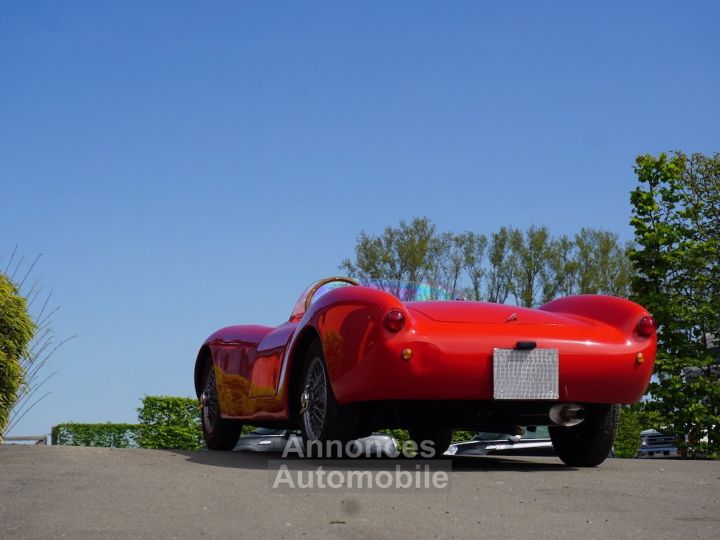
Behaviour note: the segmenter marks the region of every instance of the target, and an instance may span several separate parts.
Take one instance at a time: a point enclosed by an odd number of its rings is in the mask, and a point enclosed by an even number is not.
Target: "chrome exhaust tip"
[[[552,422],[558,425],[566,427],[574,426],[582,422],[585,416],[585,411],[581,405],[577,404],[566,403],[553,405],[550,409],[549,416]]]

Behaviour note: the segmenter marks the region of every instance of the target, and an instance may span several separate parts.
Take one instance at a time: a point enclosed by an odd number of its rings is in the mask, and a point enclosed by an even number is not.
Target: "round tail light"
[[[397,309],[393,309],[386,314],[384,322],[386,329],[392,332],[398,332],[404,327],[405,323],[405,316],[403,312]]]
[[[653,335],[656,331],[657,326],[654,318],[650,316],[646,316],[641,319],[638,323],[637,328],[639,334],[644,337],[649,337]]]

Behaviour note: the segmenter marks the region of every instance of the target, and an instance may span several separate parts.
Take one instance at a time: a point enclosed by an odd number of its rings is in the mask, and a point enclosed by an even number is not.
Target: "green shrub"
[[[385,433],[393,437],[397,444],[398,448],[402,448],[403,444],[410,439],[408,431],[403,429],[381,429],[380,432]]]
[[[203,441],[200,420],[200,412],[198,401],[192,398],[165,396],[146,396],[142,401],[142,407],[138,409],[138,418],[142,428],[139,435],[138,441],[141,447],[146,448],[171,449],[186,449],[193,450],[201,448]]]
[[[458,443],[465,442],[473,440],[478,433],[474,431],[455,431],[453,434],[452,443]]]
[[[140,426],[135,424],[113,423],[64,423],[52,427],[52,445],[59,445],[126,448],[139,446],[137,440]]]
[[[27,347],[34,334],[35,325],[28,313],[26,301],[19,293],[17,288],[4,274],[0,273],[0,441],[8,422],[10,412],[15,403],[18,390],[24,382],[24,374],[19,360],[27,353]]]
[[[134,447],[165,449],[199,449],[203,444],[198,403],[196,399],[166,396],[146,396],[142,401],[142,407],[138,409],[139,417],[139,424],[113,423],[64,423],[52,427],[52,445],[64,445],[123,448]]]
[[[621,408],[620,415],[620,420],[617,434],[614,445],[615,456],[619,458],[632,458],[636,455],[640,442],[640,434],[642,430],[641,416],[637,406],[626,406]]]

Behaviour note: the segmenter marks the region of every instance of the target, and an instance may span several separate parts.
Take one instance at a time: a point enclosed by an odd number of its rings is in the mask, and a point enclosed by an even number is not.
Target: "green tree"
[[[355,250],[355,261],[345,259],[339,267],[351,276],[376,278],[397,282],[430,280],[451,298],[465,297],[469,299],[503,303],[513,299],[516,304],[531,307],[562,296],[580,293],[595,293],[628,296],[631,266],[616,234],[600,230],[584,229],[573,238],[564,235],[557,237],[551,235],[547,227],[531,227],[526,231],[503,226],[488,237],[483,234],[469,231],[458,234],[450,232],[438,233],[434,224],[427,218],[415,218],[409,223],[401,221],[399,227],[386,227],[382,234],[373,236],[361,231]]]
[[[339,266],[351,276],[372,277],[392,280],[397,283],[404,282],[420,282],[439,273],[437,269],[438,257],[443,251],[443,241],[435,233],[435,225],[427,218],[415,217],[409,224],[401,219],[399,228],[387,227],[380,236],[371,236],[364,232],[360,233],[355,250],[356,254],[355,263],[347,258]]]
[[[465,254],[464,253],[464,239],[462,235],[455,235],[451,233],[442,233],[435,244],[437,246],[434,253],[435,264],[432,267],[431,273],[434,283],[438,285],[441,289],[448,292],[451,299],[460,296],[460,281],[464,265]],[[439,291],[435,291],[436,296]]]
[[[470,284],[469,289],[470,293],[469,297],[473,300],[478,301],[483,299],[482,285],[487,271],[485,267],[485,259],[488,243],[487,237],[480,233],[474,233],[469,231],[459,235],[459,243],[463,252],[463,267],[468,276]]]
[[[511,279],[511,289],[517,304],[526,307],[531,307],[537,304],[537,300],[546,283],[550,281],[549,275],[553,247],[551,237],[547,227],[541,227],[531,226],[524,235],[519,229],[512,230],[510,238],[510,245],[517,265]]]
[[[709,156],[676,152],[671,155],[645,155],[637,157],[635,171],[638,177],[638,185],[631,195],[633,210],[632,224],[635,230],[635,245],[629,253],[636,271],[632,281],[633,298],[650,310],[659,322],[658,347],[656,366],[657,381],[650,385],[650,399],[647,404],[648,410],[655,413],[662,425],[657,427],[675,434],[680,448],[690,456],[703,455],[713,457],[720,455],[720,390],[717,361],[708,346],[709,337],[720,335],[720,188],[720,153]]]
[[[509,296],[511,291],[514,269],[514,258],[511,247],[511,240],[512,230],[506,227],[501,227],[499,231],[492,233],[488,250],[488,257],[489,267],[487,273],[487,300],[490,302],[505,303]]]
[[[544,276],[542,303],[545,303],[559,296],[566,296],[576,293],[577,287],[579,265],[576,259],[575,243],[564,234],[560,237],[552,240],[550,244],[546,269]]]
[[[24,371],[21,364],[21,360],[28,352],[28,345],[32,339],[35,331],[35,324],[28,313],[26,301],[20,294],[17,288],[5,274],[0,273],[0,440],[7,426],[10,412],[16,401],[18,392],[24,381]]]
[[[577,292],[581,294],[604,294],[623,297],[629,296],[632,271],[632,265],[627,255],[627,251],[631,246],[621,246],[617,234],[606,231],[584,228],[575,236],[574,243],[576,250],[575,260],[577,264]]]
[[[614,452],[616,457],[621,458],[633,458],[636,454],[640,444],[640,434],[642,430],[642,419],[641,414],[638,409],[638,404],[629,406],[623,406],[620,411],[620,419],[616,438],[614,444]]]

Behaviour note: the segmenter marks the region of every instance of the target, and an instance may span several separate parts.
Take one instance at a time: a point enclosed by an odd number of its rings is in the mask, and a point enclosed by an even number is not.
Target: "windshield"
[[[337,288],[358,285],[378,289],[389,293],[404,301],[430,301],[463,299],[461,293],[454,296],[444,288],[427,281],[417,282],[379,278],[356,278],[332,277],[317,281],[304,290],[293,309],[290,320],[296,321],[302,318],[308,306],[328,292]]]
[[[395,296],[403,301],[431,301],[460,299],[461,295],[453,295],[444,288],[427,280],[418,282],[400,280],[377,278],[356,278],[361,285],[385,291]]]
[[[315,282],[306,288],[300,296],[293,309],[290,319],[292,321],[296,321],[302,318],[308,306],[328,292],[337,288],[358,285],[357,281],[349,278],[341,277],[330,277]]]

